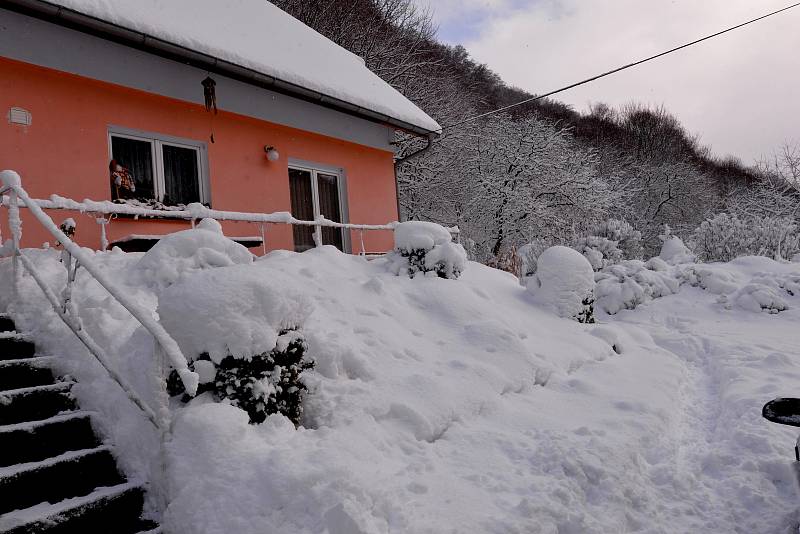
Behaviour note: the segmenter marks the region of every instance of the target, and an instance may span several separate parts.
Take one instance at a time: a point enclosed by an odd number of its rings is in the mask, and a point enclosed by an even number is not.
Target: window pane
[[[198,151],[195,149],[163,144],[163,158],[165,191],[163,202],[168,205],[187,204],[201,201],[200,194],[198,160]]]
[[[294,217],[301,220],[314,220],[313,200],[311,185],[311,172],[289,168],[289,174],[291,205],[291,212]],[[301,252],[314,247],[313,234],[314,230],[314,226],[306,226],[292,225],[293,230],[294,244],[295,251]]]
[[[318,190],[320,213],[328,219],[335,222],[341,222],[340,203],[339,199],[338,178],[336,175],[318,173]],[[339,250],[343,250],[343,233],[341,229],[327,227],[323,227],[322,232],[323,244],[336,246]]]
[[[151,142],[112,136],[111,141],[112,147],[111,186],[113,199],[137,198],[150,199],[155,198],[153,182],[152,146]]]

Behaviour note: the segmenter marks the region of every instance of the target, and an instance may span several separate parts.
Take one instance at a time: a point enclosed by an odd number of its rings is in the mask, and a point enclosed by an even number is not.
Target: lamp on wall
[[[265,146],[264,148],[267,158],[270,162],[273,162],[278,160],[280,156],[279,152],[272,146]]]

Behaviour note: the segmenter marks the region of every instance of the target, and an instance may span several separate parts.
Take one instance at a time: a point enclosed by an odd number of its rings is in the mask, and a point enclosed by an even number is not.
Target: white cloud
[[[450,17],[480,16],[477,33],[464,43],[473,56],[500,74],[509,83],[539,94],[672,47],[784,6],[786,0],[669,0],[541,0],[522,3],[509,0],[469,0],[465,2],[436,1],[438,22],[443,23]],[[796,57],[800,46],[800,8],[788,12],[630,70],[559,95],[559,99],[583,110],[590,101],[604,101],[618,106],[632,100],[664,105],[679,117],[691,133],[696,133],[719,154],[735,154],[748,161],[773,150],[786,139],[800,140],[800,98],[796,97],[800,73]]]

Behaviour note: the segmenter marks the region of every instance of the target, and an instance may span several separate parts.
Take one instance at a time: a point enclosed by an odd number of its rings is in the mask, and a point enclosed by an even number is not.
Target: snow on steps
[[[4,534],[24,534],[44,532],[50,534],[97,533],[132,534],[148,532],[154,532],[152,523],[138,519],[131,521],[125,518],[135,517],[140,513],[143,501],[143,491],[140,483],[134,482],[127,482],[113,486],[97,488],[87,495],[63,500],[55,504],[43,503],[31,507],[0,516],[0,531]],[[155,533],[160,532],[156,526]]]
[[[13,321],[0,315],[0,330],[4,331],[0,339],[0,465],[0,532],[17,534],[43,532],[58,534],[101,532],[132,534],[143,532],[159,533],[159,529],[154,523],[140,519],[144,491],[141,484],[126,481],[117,468],[109,446],[103,445],[91,427],[91,412],[78,411],[70,392],[72,381],[59,381],[46,366],[52,358],[35,357],[35,346],[23,336],[17,335]]]

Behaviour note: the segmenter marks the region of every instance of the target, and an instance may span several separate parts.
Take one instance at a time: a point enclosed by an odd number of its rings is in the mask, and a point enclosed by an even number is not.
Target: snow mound
[[[219,223],[212,219],[202,219],[195,228],[167,235],[159,240],[138,262],[136,269],[148,285],[158,288],[165,288],[178,281],[183,275],[213,268],[223,267],[239,264],[250,264],[253,260],[253,256],[245,247],[225,237]]]
[[[671,265],[676,265],[684,263],[692,263],[697,259],[680,238],[674,235],[666,235],[659,256],[662,260]]]
[[[158,311],[162,324],[178,343],[188,359],[192,360],[203,353],[208,353],[212,361],[217,364],[228,355],[244,359],[273,350],[279,342],[282,331],[302,327],[311,311],[311,305],[307,297],[292,287],[292,282],[286,274],[272,270],[264,263],[260,262],[253,265],[237,265],[204,271],[184,277],[161,292],[159,296]]]
[[[578,317],[584,310],[586,305],[594,301],[595,280],[592,266],[582,254],[571,248],[560,246],[555,246],[547,249],[538,257],[536,274],[528,279],[527,288],[536,302],[561,317],[570,318]]]
[[[596,275],[597,287],[596,291],[598,307],[607,313],[613,315],[624,309],[633,309],[640,305],[653,299],[677,293],[681,284],[669,270],[664,269],[666,263],[658,257],[655,261],[651,260],[646,263],[638,260],[628,260],[616,265],[608,267]]]
[[[734,303],[739,307],[747,311],[758,312],[764,311],[770,313],[777,313],[787,310],[789,307],[785,300],[779,295],[778,289],[774,283],[752,282],[739,289],[727,301]]]
[[[681,281],[695,287],[699,287],[714,294],[721,295],[726,295],[734,292],[741,286],[742,282],[741,278],[733,271],[722,266],[710,264],[712,265],[689,265],[679,269],[677,275]]]
[[[409,221],[398,224],[394,231],[395,248],[389,255],[389,269],[398,275],[406,274],[413,278],[418,272],[433,273],[443,278],[458,278],[467,266],[467,255],[462,245],[452,242],[452,236],[448,230],[437,224],[424,221]]]

